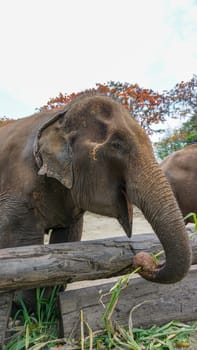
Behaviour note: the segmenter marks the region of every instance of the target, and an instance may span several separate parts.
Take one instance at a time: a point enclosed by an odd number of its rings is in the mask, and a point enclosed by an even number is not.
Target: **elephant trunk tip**
[[[141,276],[148,280],[154,280],[156,276],[156,272],[161,265],[156,264],[152,256],[145,252],[141,252],[137,254],[136,254],[133,259],[133,264],[134,268],[140,268],[139,273]]]
[[[179,281],[185,276],[188,271],[189,267],[184,269],[180,272],[176,271],[176,268],[172,266],[170,269],[166,269],[166,265],[165,263],[157,264],[153,258],[152,256],[145,252],[141,252],[137,254],[136,254],[133,259],[133,264],[134,268],[141,268],[138,272],[142,277],[149,281],[159,283],[174,283]]]

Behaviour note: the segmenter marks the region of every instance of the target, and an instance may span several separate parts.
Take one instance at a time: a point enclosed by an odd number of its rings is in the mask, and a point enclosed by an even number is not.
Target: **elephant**
[[[188,214],[192,212],[197,214],[197,195],[196,191],[197,187],[197,143],[186,146],[182,149],[174,152],[163,160],[161,163],[161,167],[167,179],[170,184],[179,206],[183,216],[185,217]],[[193,222],[193,218],[191,217],[186,219],[184,223]]]
[[[31,116],[17,120],[0,128],[0,248],[13,247],[36,244],[43,244],[43,235],[52,229],[50,243],[57,243],[80,240],[82,235],[83,215],[87,211],[117,219],[127,235],[131,238],[132,224],[132,206],[135,205],[140,208],[156,233],[165,251],[165,261],[160,264],[155,264],[145,252],[136,254],[134,260],[134,266],[139,266],[141,275],[147,280],[159,283],[174,283],[182,279],[187,273],[191,263],[191,250],[182,216],[172,191],[159,165],[154,156],[150,139],[144,130],[134,119],[123,105],[110,97],[100,94],[87,93],[77,97],[59,109],[43,110]]]

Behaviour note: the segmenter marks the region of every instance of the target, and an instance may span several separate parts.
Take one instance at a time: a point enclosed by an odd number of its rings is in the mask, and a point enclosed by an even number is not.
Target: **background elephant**
[[[191,258],[191,253],[182,216],[170,187],[153,154],[151,143],[145,132],[130,115],[128,111],[120,104],[105,96],[93,95],[83,95],[58,110],[44,111],[29,117],[11,123],[0,128],[0,248],[43,243],[43,236],[48,230],[53,229],[51,242],[62,242],[80,240],[82,232],[82,225],[83,215],[86,210],[99,214],[117,218],[127,235],[131,237],[132,215],[132,203],[140,208],[158,236],[165,250],[166,260],[164,264],[155,266],[152,262],[147,261],[146,254],[136,255],[135,264],[142,266],[141,274],[147,279],[155,282],[168,283],[175,282],[183,278],[189,269]]]
[[[184,216],[191,212],[197,213],[197,144],[192,144],[178,151],[174,152],[166,158],[161,163],[161,167],[167,178],[171,186],[183,215]],[[187,218],[186,222],[194,222],[192,217],[188,219]]]

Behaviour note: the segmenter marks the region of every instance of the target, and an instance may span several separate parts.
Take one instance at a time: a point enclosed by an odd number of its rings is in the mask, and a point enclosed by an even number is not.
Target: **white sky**
[[[182,80],[189,80],[197,70],[197,0],[72,0],[0,0],[0,43],[1,47],[0,62],[0,116],[18,117],[33,113],[36,107],[39,107],[46,103],[49,98],[57,96],[59,92],[76,92],[89,88],[94,87],[97,82],[103,83],[110,80],[133,83],[137,83],[141,86],[158,90],[169,89]]]

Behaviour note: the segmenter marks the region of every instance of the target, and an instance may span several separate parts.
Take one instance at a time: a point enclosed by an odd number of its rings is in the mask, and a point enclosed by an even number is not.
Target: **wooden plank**
[[[2,347],[4,342],[5,334],[7,329],[8,321],[10,315],[12,303],[13,295],[13,293],[0,293],[0,350]]]
[[[132,270],[133,248],[136,253],[143,251],[154,253],[160,252],[162,248],[155,234],[145,234],[143,235],[137,235],[133,236],[132,241],[125,237],[114,238],[61,244],[45,245],[39,245],[4,249],[0,250],[0,291],[7,291],[35,287],[52,285],[84,280],[92,280],[102,278],[108,278],[113,276],[122,275]],[[193,259],[193,263],[197,263],[197,239],[195,235],[192,241]]]
[[[197,265],[193,265],[188,274],[183,280],[175,284],[165,285],[148,282],[140,277],[136,277],[131,280],[127,288],[121,292],[118,303],[113,314],[113,319],[123,326],[128,327],[128,323],[130,311],[135,307],[146,301],[133,312],[132,318],[134,327],[149,327],[154,324],[161,325],[171,320],[188,321],[197,320]],[[100,291],[104,294],[108,292],[114,284],[114,281],[109,283],[102,283],[97,281],[97,285],[91,286],[80,286],[81,283],[71,285],[70,289],[60,294],[60,305],[63,323],[64,335],[66,338],[71,336],[77,338],[80,336],[80,310],[82,309],[84,313],[84,317],[93,331],[97,331],[103,329],[104,325],[102,318],[104,310],[103,306],[99,303]],[[105,305],[109,302],[109,296],[102,298]]]

